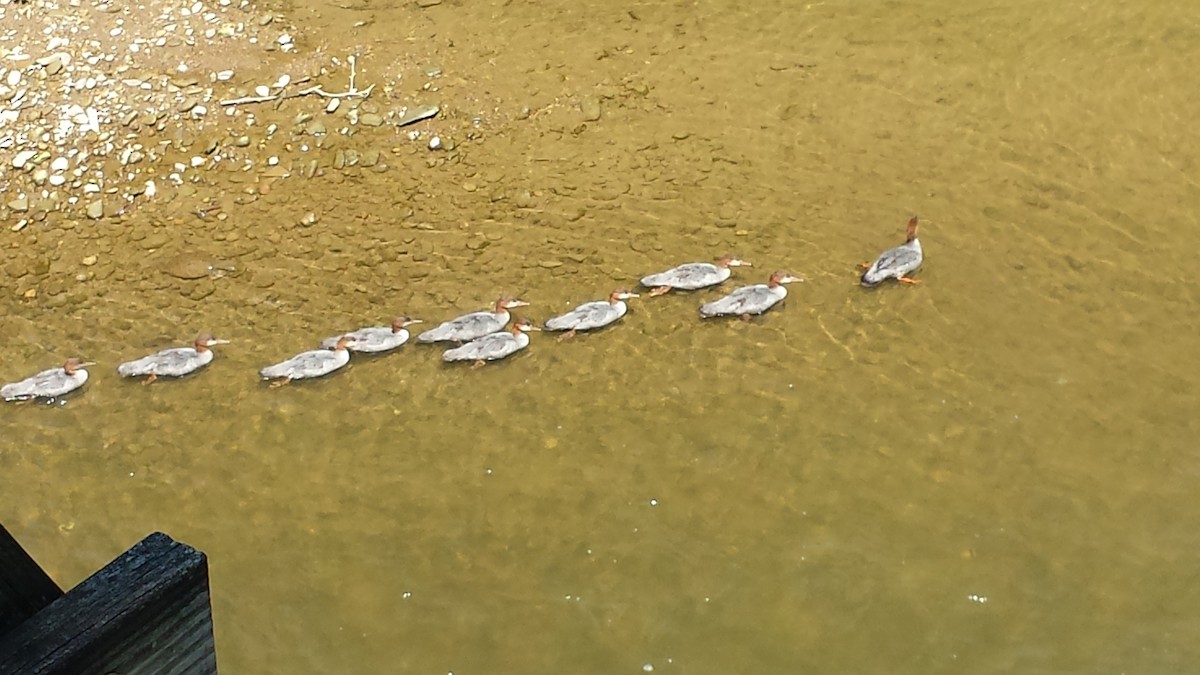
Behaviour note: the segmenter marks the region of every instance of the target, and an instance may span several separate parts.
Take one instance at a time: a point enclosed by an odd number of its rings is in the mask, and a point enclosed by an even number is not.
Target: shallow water
[[[479,131],[448,164],[429,168],[424,149],[398,152],[392,169],[282,184],[223,223],[187,215],[220,182],[140,215],[125,230],[79,229],[5,243],[51,249],[52,273],[74,276],[73,257],[97,249],[119,264],[56,308],[4,295],[2,380],[11,381],[77,353],[100,362],[86,390],[63,405],[0,408],[0,518],[62,585],[71,586],[148,532],[161,529],[209,554],[222,671],[467,673],[762,672],[1171,672],[1196,662],[1197,437],[1197,288],[1189,266],[1200,241],[1191,69],[1200,53],[1200,12],[1191,4],[929,2],[643,4],[505,3],[374,8],[307,2],[288,8],[325,26],[318,41],[333,47],[365,46],[363,62],[444,71],[436,97],[451,118]],[[433,323],[515,293],[539,321],[672,264],[733,252],[753,262],[728,284],[757,282],[778,267],[806,276],[778,309],[752,321],[699,321],[695,308],[716,291],[636,299],[619,326],[564,342],[536,333],[526,353],[480,370],[442,366],[436,349],[413,344],[320,381],[267,390],[254,371],[337,332],[407,313]],[[204,374],[145,387],[116,380],[116,363],[189,338],[202,329],[235,339]],[[164,277],[136,242],[170,220],[186,248],[237,262],[201,301],[184,298],[195,283]],[[921,286],[859,289],[854,265],[899,242],[911,214],[923,217]],[[582,123],[577,103],[601,96],[601,120]],[[309,209],[322,217],[311,229],[293,225]]]

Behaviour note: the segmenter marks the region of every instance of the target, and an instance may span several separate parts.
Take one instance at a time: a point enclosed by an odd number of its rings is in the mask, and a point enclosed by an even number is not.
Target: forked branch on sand
[[[250,96],[220,101],[220,105],[228,106],[284,100],[309,95],[315,95],[329,99],[356,98],[354,97],[367,98],[376,86],[373,84],[362,90],[356,89],[356,56],[351,55],[347,57],[351,68],[348,91],[343,92],[327,92],[319,85],[312,86],[295,92],[287,93],[282,89],[277,93],[265,96]]]

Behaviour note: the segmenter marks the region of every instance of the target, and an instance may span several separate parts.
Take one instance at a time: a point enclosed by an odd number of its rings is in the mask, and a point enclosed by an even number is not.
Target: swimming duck
[[[918,216],[913,216],[909,221],[906,228],[907,236],[905,243],[884,252],[870,265],[863,263],[865,270],[860,278],[863,287],[873,287],[890,278],[894,278],[901,282],[915,284],[921,282],[906,276],[921,267],[923,260],[923,251],[917,235],[918,225]]]
[[[260,370],[260,376],[265,380],[278,380],[270,385],[273,387],[282,386],[293,380],[321,377],[344,367],[351,360],[347,346],[356,340],[348,335],[339,338],[332,349],[322,349],[304,352],[284,361]]]
[[[140,359],[120,364],[116,370],[123,377],[131,377],[148,376],[142,384],[149,384],[161,376],[179,377],[193,372],[207,365],[213,360],[214,354],[210,348],[215,345],[228,344],[228,340],[217,339],[207,332],[198,336],[191,347],[185,347],[166,349]]]
[[[483,336],[456,348],[445,351],[442,357],[444,362],[467,361],[475,361],[473,368],[483,366],[485,362],[504,358],[527,347],[530,342],[528,332],[541,330],[526,319],[518,319],[508,331],[494,333]]]
[[[740,288],[717,300],[701,305],[700,315],[705,318],[726,315],[738,315],[747,320],[751,314],[761,314],[785,298],[787,294],[784,284],[804,280],[781,270],[773,273],[766,284],[758,284]]]
[[[432,343],[442,341],[466,342],[493,333],[503,330],[510,320],[509,308],[526,306],[530,303],[505,296],[496,301],[493,311],[484,311],[471,313],[443,323],[432,329],[419,334],[416,339],[418,343]]]
[[[95,365],[94,362],[84,362],[74,357],[66,360],[62,367],[45,370],[18,382],[7,384],[0,388],[0,397],[7,401],[13,401],[37,398],[55,398],[73,391],[83,386],[89,376],[86,366]]]
[[[609,325],[624,316],[627,312],[626,300],[640,296],[623,289],[617,289],[612,292],[607,300],[584,303],[565,314],[549,319],[545,324],[546,330],[557,331],[567,331],[559,339],[571,337],[579,330],[589,330]]]
[[[380,326],[363,328],[356,331],[328,338],[320,343],[323,349],[333,349],[341,337],[349,336],[355,339],[347,348],[351,351],[365,353],[378,353],[388,351],[399,347],[407,342],[410,336],[407,326],[423,322],[422,321],[403,316],[393,318],[390,326]]]
[[[720,284],[731,276],[731,267],[742,266],[753,266],[749,263],[730,255],[719,258],[715,263],[689,263],[678,266],[661,273],[646,276],[639,281],[644,287],[652,288],[650,296],[662,295],[674,288],[688,290],[694,290]]]

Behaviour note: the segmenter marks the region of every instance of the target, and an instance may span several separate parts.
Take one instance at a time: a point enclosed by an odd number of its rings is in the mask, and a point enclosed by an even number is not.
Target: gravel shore
[[[114,218],[174,187],[200,181],[199,173],[219,167],[241,171],[261,170],[267,180],[285,176],[296,167],[273,152],[311,149],[303,143],[355,127],[374,127],[437,115],[435,106],[383,110],[367,98],[391,88],[374,83],[357,87],[355,55],[326,55],[317,50],[302,54],[296,48],[296,27],[244,0],[194,1],[153,0],[133,8],[117,3],[72,0],[0,5],[0,171],[4,196],[0,213],[14,233],[55,214],[73,220]],[[379,165],[380,151],[335,157],[334,167]],[[310,112],[280,111],[283,101],[303,97],[313,99]],[[315,164],[297,170],[310,176],[318,170]],[[444,148],[439,138],[429,147]]]
[[[98,219],[121,214],[141,200],[152,198],[169,183],[181,184],[218,149],[211,140],[200,142],[206,131],[222,125],[214,88],[231,83],[240,67],[257,62],[263,50],[280,51],[290,49],[292,28],[276,21],[273,15],[256,11],[249,3],[226,0],[211,4],[154,0],[131,7],[118,3],[72,1],[13,3],[0,6],[0,149],[0,182],[4,190],[3,216],[15,232],[56,212],[68,217]]]

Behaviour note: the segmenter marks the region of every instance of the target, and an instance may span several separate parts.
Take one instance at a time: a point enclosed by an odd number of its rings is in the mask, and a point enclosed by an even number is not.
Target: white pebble
[[[115,37],[120,36],[123,31],[121,27],[117,27],[110,30],[110,36]]]
[[[193,156],[190,161],[190,165],[193,167],[199,167],[205,164],[206,161],[204,157],[198,156]]]
[[[31,159],[37,154],[37,150],[23,150],[16,155],[12,163],[15,168],[19,169],[24,168],[29,161]]]
[[[331,113],[335,112],[340,106],[340,98],[334,98],[329,101],[326,107],[326,112]]]
[[[234,74],[234,70],[223,70],[216,73],[216,79],[219,81],[227,81],[231,79]]]
[[[66,181],[66,177],[60,174],[54,174],[49,177],[48,182],[53,186],[59,186],[63,185]]]
[[[65,157],[57,157],[52,161],[51,165],[51,169],[58,172],[65,171],[69,166],[69,160]]]
[[[152,197],[156,194],[157,190],[156,184],[153,180],[149,180],[146,184],[145,195],[148,197]]]
[[[269,166],[274,166],[278,165],[280,160],[277,156],[272,156],[268,158],[267,162]]]
[[[257,96],[265,97],[270,95],[270,89],[265,85],[260,85],[255,88],[255,92]]]
[[[278,44],[283,45],[288,45],[292,43],[292,37],[287,33],[281,35],[278,39]]]
[[[7,78],[7,82],[10,87],[15,87],[20,83],[21,79],[21,71],[14,69],[9,72]]]
[[[282,88],[287,86],[291,81],[290,76],[286,74],[280,76],[274,85],[277,88]]]
[[[203,117],[207,112],[206,106],[200,105],[196,105],[191,109],[190,113],[193,118]]]
[[[429,142],[428,146],[430,150],[437,150],[442,147],[442,143],[439,136],[434,136]]]

